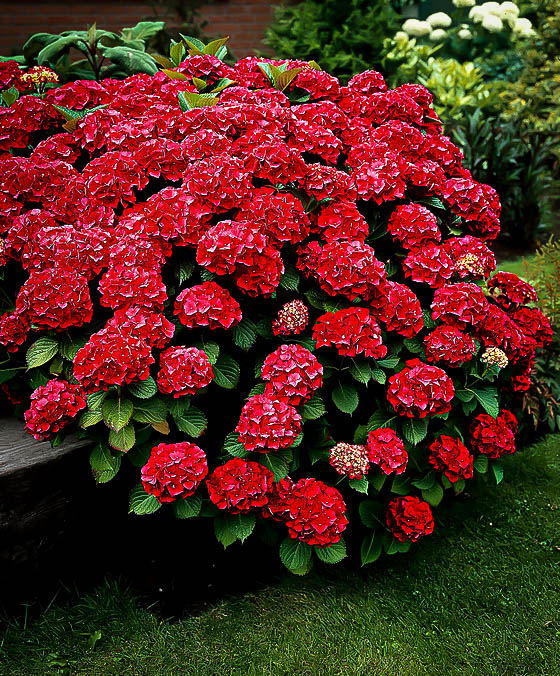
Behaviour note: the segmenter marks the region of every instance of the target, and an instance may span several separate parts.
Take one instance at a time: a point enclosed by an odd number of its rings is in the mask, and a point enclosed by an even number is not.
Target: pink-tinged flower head
[[[427,208],[417,204],[410,204],[397,207],[393,212],[389,220],[388,227],[389,232],[395,240],[399,241],[405,249],[412,250],[418,249],[429,243],[439,243],[441,240],[441,234],[437,226],[437,219]]]
[[[365,308],[349,308],[327,313],[320,316],[313,327],[313,338],[316,342],[318,348],[325,346],[333,346],[341,356],[363,356],[376,359],[385,357],[387,353],[387,348],[382,341],[381,330],[377,322],[369,310]]]
[[[518,277],[514,273],[499,271],[488,281],[488,290],[504,308],[508,308],[537,302],[538,298],[537,294],[533,286]]]
[[[368,458],[369,462],[373,465],[377,465],[384,474],[388,475],[394,472],[401,475],[406,469],[408,461],[408,455],[405,449],[403,442],[393,429],[389,428],[379,428],[369,433],[366,445]]]
[[[476,326],[483,322],[488,310],[488,303],[481,289],[475,283],[461,283],[443,285],[435,291],[432,307],[432,316],[434,320],[440,319],[444,322],[462,329],[472,326]]]
[[[496,419],[487,414],[480,414],[473,420],[469,427],[470,435],[470,445],[474,451],[495,459],[507,454],[511,454],[516,451],[515,436],[518,426],[515,416],[509,411],[504,409],[500,413]]]
[[[184,290],[176,297],[174,314],[178,316],[181,323],[189,328],[194,328],[200,326],[205,326],[212,330],[219,328],[229,329],[241,321],[242,315],[240,305],[231,295],[228,291],[212,281],[208,281]]]
[[[267,381],[265,393],[294,406],[301,404],[312,396],[314,392],[322,386],[323,367],[316,358],[308,349],[296,344],[281,346],[266,357],[261,373],[263,380]]]
[[[189,442],[171,443],[172,444],[161,443],[153,448],[147,463],[142,467],[141,474],[142,485],[147,493],[154,495],[160,504],[192,496],[208,473],[208,468],[205,453],[195,444]]]
[[[444,324],[442,324],[426,335],[424,339],[424,344],[426,359],[430,362],[435,363],[440,362],[451,367],[457,367],[469,361],[473,358],[477,351],[476,344],[473,338],[456,327]]]
[[[293,406],[278,398],[277,395],[265,394],[250,397],[242,410],[239,422],[236,428],[239,441],[249,451],[266,452],[291,446],[299,435],[301,431],[302,418]]]
[[[211,475],[205,480],[210,499],[219,509],[223,509],[233,514],[247,513],[253,510],[264,507],[268,502],[268,495],[273,485],[273,473],[258,462],[247,461],[240,458],[234,458],[222,465],[217,467]]]
[[[44,385],[37,388],[31,395],[31,407],[25,412],[26,430],[38,440],[51,439],[73,419],[79,411],[86,407],[86,399],[85,394],[79,385],[75,385],[65,381],[53,379],[49,381]]]
[[[406,361],[406,368],[390,377],[387,393],[387,399],[398,415],[409,417],[417,417],[421,418],[446,413],[451,409],[450,403],[454,395],[454,389],[452,380],[441,368],[426,364],[417,359]]]
[[[207,386],[212,380],[214,376],[212,366],[205,352],[195,347],[187,347],[181,346],[168,348],[160,355],[160,370],[157,376],[157,385],[159,390],[166,394],[172,394],[174,398],[187,395],[194,395],[198,390]]]

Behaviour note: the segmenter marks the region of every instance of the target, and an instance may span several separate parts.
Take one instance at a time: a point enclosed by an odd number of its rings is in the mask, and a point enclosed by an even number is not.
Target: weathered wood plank
[[[48,441],[43,442],[35,440],[32,436],[26,433],[22,421],[12,418],[0,418],[0,480],[13,474],[31,469],[59,459],[77,449],[90,446],[92,442],[86,439],[80,440],[71,435],[65,439],[63,443],[53,448]]]

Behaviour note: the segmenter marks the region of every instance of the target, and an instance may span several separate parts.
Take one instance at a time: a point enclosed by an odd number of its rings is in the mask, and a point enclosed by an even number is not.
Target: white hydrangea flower
[[[426,21],[430,24],[432,28],[439,28],[437,27],[446,28],[451,25],[452,21],[451,17],[447,14],[443,12],[436,12],[427,17]]]
[[[497,33],[502,31],[504,27],[502,20],[497,16],[489,13],[485,14],[482,20],[482,27],[489,31],[493,33]]]
[[[458,31],[458,37],[463,40],[471,40],[473,36],[472,35],[471,31],[467,28],[463,28]]]
[[[460,8],[472,7],[476,4],[476,0],[452,0],[452,3],[455,7]]]
[[[501,11],[501,6],[498,2],[490,1],[488,2],[484,2],[480,7],[482,11],[486,14],[491,14],[501,18],[502,9]]]
[[[501,11],[500,17],[505,21],[509,23],[513,22],[518,18],[519,14],[519,8],[514,2],[506,1],[501,3],[500,7]]]
[[[409,36],[406,32],[402,31],[397,31],[394,36],[394,40],[399,41],[407,41],[409,40]]]
[[[402,29],[409,35],[416,37],[423,37],[430,34],[432,28],[427,21],[420,21],[420,20],[411,18],[406,20],[402,26]]]
[[[520,37],[530,37],[536,35],[536,33],[532,27],[532,24],[530,20],[526,18],[519,18],[514,21],[512,28],[513,32]]]
[[[440,42],[444,40],[447,36],[447,31],[441,28],[436,28],[430,33],[429,38],[432,41],[436,42]]]
[[[469,12],[469,17],[474,23],[478,23],[482,22],[482,20],[486,13],[481,6],[473,6]]]

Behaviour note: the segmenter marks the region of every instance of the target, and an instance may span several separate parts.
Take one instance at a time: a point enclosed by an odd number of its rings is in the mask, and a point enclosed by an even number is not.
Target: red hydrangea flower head
[[[265,519],[270,517],[277,521],[285,521],[289,512],[289,497],[295,485],[293,481],[290,477],[289,477],[273,483],[272,487],[268,495],[268,501],[262,512],[262,515]]]
[[[382,158],[365,162],[352,172],[352,177],[354,181],[359,198],[363,200],[372,200],[378,205],[385,201],[390,201],[404,197],[406,186],[399,163],[395,158],[389,153]]]
[[[403,262],[403,268],[406,277],[410,277],[413,281],[426,284],[434,289],[442,286],[451,279],[454,272],[454,266],[453,262],[445,250],[445,248],[434,243],[428,243],[421,247],[410,252]]]
[[[280,400],[276,395],[264,394],[250,397],[243,407],[238,425],[236,429],[240,443],[249,451],[265,452],[290,447],[300,434],[302,421],[300,415],[294,407],[284,401]]]
[[[428,459],[431,465],[438,471],[442,471],[447,478],[451,483],[455,483],[461,479],[469,479],[473,477],[473,457],[463,443],[458,439],[445,435],[440,435],[429,447],[430,454]]]
[[[16,299],[16,310],[20,315],[24,314],[30,323],[41,328],[47,328],[62,331],[73,326],[79,327],[91,321],[93,309],[86,278],[70,269],[56,267],[33,272],[20,290]]]
[[[510,411],[503,409],[496,419],[487,414],[480,414],[473,420],[469,427],[470,435],[470,444],[473,450],[494,459],[500,458],[504,455],[516,452],[515,437],[518,425],[515,417]]]
[[[25,412],[26,430],[38,440],[51,439],[73,419],[79,411],[85,408],[87,403],[85,395],[79,385],[75,385],[65,381],[54,379],[49,381],[44,385],[39,387],[32,393],[30,409]]]
[[[304,331],[307,325],[309,318],[309,312],[305,304],[300,300],[295,300],[287,303],[280,309],[276,318],[272,323],[272,328],[274,335],[296,335]]]
[[[538,298],[536,291],[531,285],[518,277],[514,273],[499,271],[488,281],[488,289],[490,292],[503,307],[507,308],[537,302]]]
[[[424,341],[425,354],[428,361],[433,363],[440,362],[452,367],[457,367],[471,360],[476,353],[477,349],[476,344],[473,338],[456,327],[450,325],[442,324],[425,336]]]
[[[368,472],[369,466],[368,456],[366,447],[362,445],[350,444],[344,442],[340,442],[331,448],[329,455],[329,463],[340,475],[345,476],[351,479],[360,479]]]
[[[476,284],[459,282],[455,284],[449,284],[439,287],[434,294],[434,300],[432,304],[432,316],[434,320],[440,319],[446,323],[463,329],[469,326],[476,326],[484,322],[489,306],[483,292]]]
[[[121,329],[124,333],[129,332],[134,335],[143,340],[152,348],[163,349],[168,342],[172,339],[175,331],[175,326],[160,313],[152,311],[140,306],[133,305],[128,307],[117,310],[112,318],[109,322],[107,327],[112,327],[116,330]]]
[[[333,312],[329,312],[320,316],[314,325],[312,334],[318,348],[325,346],[334,346],[340,355],[353,357],[359,355],[376,359],[385,357],[387,353],[387,347],[383,345],[380,327],[369,310],[365,308],[348,308]]]
[[[238,458],[234,458],[222,465],[217,467],[211,475],[205,480],[210,499],[219,509],[224,509],[233,514],[247,513],[253,510],[264,507],[268,502],[268,496],[273,486],[273,473],[268,469],[259,463]]]
[[[176,297],[174,314],[178,316],[182,324],[190,328],[205,326],[212,330],[219,328],[229,329],[239,323],[242,317],[240,305],[231,295],[228,291],[212,281],[208,281],[184,290]]]
[[[160,370],[157,376],[157,386],[161,393],[172,394],[174,398],[187,395],[194,395],[198,390],[207,386],[212,380],[214,376],[212,366],[205,352],[195,347],[187,347],[182,346],[169,348],[160,355]]]
[[[194,444],[189,442],[171,443],[172,444],[161,443],[153,448],[147,463],[142,467],[141,474],[142,485],[147,493],[154,495],[160,504],[192,496],[208,473],[208,469],[205,452]]]
[[[356,190],[353,179],[346,173],[332,167],[318,164],[312,164],[307,166],[307,172],[302,187],[307,192],[318,200],[322,200],[326,198],[337,199],[355,199],[356,195]]]
[[[487,191],[488,187],[478,183],[469,178],[450,178],[442,188],[442,194],[452,212],[466,220],[468,226],[475,235],[485,240],[495,239],[500,230],[499,219],[500,206],[494,194]]]
[[[11,313],[4,313],[0,320],[0,344],[5,346],[8,352],[16,352],[26,339],[30,328],[30,322],[26,315],[16,311]]]
[[[345,513],[346,507],[342,496],[338,490],[314,478],[304,478],[296,483],[290,493],[287,500],[287,512],[284,517],[291,538],[300,540],[310,545],[321,547],[327,547],[339,541],[348,523]]]
[[[133,305],[141,306],[149,310],[156,310],[163,311],[165,302],[167,298],[166,288],[162,280],[160,270],[141,267],[131,267],[118,264],[108,270],[99,282],[99,290],[101,294],[101,305],[115,309],[127,308]]]
[[[538,308],[528,307],[520,307],[510,314],[511,318],[519,327],[524,334],[533,339],[538,347],[544,347],[552,342],[553,332],[550,321]]]
[[[410,204],[397,207],[392,213],[388,223],[388,229],[390,234],[401,243],[404,248],[410,250],[415,250],[420,248],[429,243],[437,243],[441,241],[441,234],[437,225],[437,219],[427,208],[417,204]]]
[[[407,338],[411,338],[423,328],[424,323],[422,310],[419,299],[406,285],[394,282],[388,282],[379,295],[371,300],[375,313],[386,325],[388,331],[393,331]]]
[[[366,70],[352,77],[348,83],[348,89],[364,96],[369,96],[372,94],[387,91],[387,86],[383,77],[380,73],[374,70]]]
[[[247,257],[237,266],[234,278],[237,285],[247,295],[255,297],[259,296],[270,297],[275,293],[280,281],[281,277],[284,272],[284,265],[280,252],[276,249],[270,246],[266,246],[262,252],[257,252]]]
[[[233,274],[240,263],[252,263],[257,253],[262,253],[267,247],[267,240],[257,223],[245,221],[238,222],[226,220],[220,222],[205,233],[199,242],[197,250],[197,262],[216,274],[220,275]]]
[[[92,335],[86,344],[78,351],[74,360],[74,375],[84,390],[89,393],[101,390],[108,390],[111,385],[124,385],[132,382],[144,380],[149,377],[149,368],[154,362],[151,350],[146,341],[131,332],[125,332],[121,327],[109,326]]]
[[[211,158],[199,160],[190,166],[188,176],[185,182],[185,187],[191,195],[195,195],[204,202],[221,211],[226,211],[236,206],[239,200],[245,198],[250,192],[249,176],[247,170],[238,158],[222,153]]]
[[[486,279],[496,269],[496,263],[495,256],[482,240],[467,234],[467,236],[451,238],[444,242],[443,246],[448,254],[455,264],[455,273],[462,279],[475,279],[482,278]]]
[[[344,239],[353,240],[364,242],[369,233],[369,227],[367,222],[353,202],[342,200],[338,200],[323,204],[321,210],[317,212],[315,217],[314,230],[318,232],[323,240],[328,241]]]
[[[301,404],[312,396],[314,392],[322,386],[323,367],[309,350],[296,344],[283,345],[267,356],[264,362],[261,375],[266,382],[265,394],[275,397],[294,406]]]
[[[408,461],[408,455],[404,447],[404,443],[392,428],[379,428],[370,432],[366,444],[368,459],[371,464],[377,465],[384,474],[388,475],[394,472],[401,475],[406,469]]]
[[[417,359],[406,361],[406,366],[402,371],[390,377],[387,393],[387,398],[398,415],[421,418],[446,413],[451,409],[450,403],[454,395],[454,389],[452,380],[441,368],[426,364]]]
[[[409,540],[415,542],[424,536],[432,533],[434,529],[434,521],[429,503],[415,496],[407,496],[394,499],[389,503],[388,510],[386,514],[386,523],[396,539],[401,542],[405,542]]]

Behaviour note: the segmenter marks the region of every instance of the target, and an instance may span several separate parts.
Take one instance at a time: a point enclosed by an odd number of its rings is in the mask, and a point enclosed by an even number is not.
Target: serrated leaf
[[[218,541],[226,548],[235,542],[237,538],[232,526],[227,516],[221,515],[214,518],[214,532]]]
[[[102,408],[103,418],[107,426],[114,431],[117,432],[127,425],[133,413],[133,403],[129,400],[121,397],[117,399],[108,399],[104,401]]]
[[[350,366],[350,372],[353,378],[359,382],[367,385],[372,376],[372,372],[370,366],[367,362],[363,361],[355,361],[353,360]]]
[[[103,415],[101,410],[86,410],[82,415],[80,419],[79,426],[85,429],[99,423],[103,420]]]
[[[134,382],[128,385],[128,390],[131,395],[141,399],[148,399],[152,397],[157,394],[157,386],[153,378],[150,375],[148,378],[142,381]]]
[[[359,403],[359,398],[356,389],[352,386],[339,383],[332,391],[332,398],[333,402],[338,409],[343,412],[350,415],[355,411]]]
[[[61,341],[58,347],[59,352],[63,358],[73,363],[75,357],[77,353],[85,344],[88,341],[84,338],[76,341],[65,340]]]
[[[384,368],[392,369],[396,366],[399,361],[399,356],[390,356],[392,357],[387,357],[383,359],[376,360],[376,364]]]
[[[208,423],[206,416],[201,410],[191,405],[189,408],[182,416],[174,418],[176,424],[179,430],[193,437],[199,437],[203,434],[207,427]]]
[[[444,493],[442,486],[438,483],[434,483],[433,487],[421,491],[423,499],[427,501],[431,505],[435,507],[439,505],[443,497]]]
[[[235,81],[228,78],[221,78],[213,84],[210,93],[218,93],[224,90],[231,85],[235,84]]]
[[[380,522],[379,516],[380,510],[380,504],[372,500],[363,500],[359,505],[359,512],[362,523],[368,528],[376,529]]]
[[[284,273],[280,279],[280,286],[286,290],[295,291],[298,289],[300,281],[300,277],[297,271],[294,267],[290,265],[286,265]]]
[[[401,542],[393,537],[393,538],[386,540],[384,545],[385,551],[388,555],[393,555],[397,553],[405,553],[410,550],[411,545],[411,541]]]
[[[289,570],[293,572],[304,570],[311,563],[312,551],[311,546],[298,540],[287,537],[281,542],[279,550],[280,558],[285,567]]]
[[[211,341],[197,341],[192,344],[199,349],[205,352],[211,364],[214,365],[218,359],[220,354],[220,349],[219,345],[215,342]]]
[[[458,389],[460,390],[455,390],[455,397],[461,401],[462,402],[468,402],[472,401],[474,397],[474,393],[470,390]]]
[[[236,386],[239,379],[240,371],[240,366],[233,358],[225,354],[221,354],[216,362],[213,366],[214,373],[214,377],[213,381],[219,386],[226,389],[234,389]]]
[[[384,474],[379,474],[375,476],[369,478],[369,482],[372,487],[379,492],[382,488],[388,476]]]
[[[404,437],[410,444],[415,445],[419,444],[427,436],[428,426],[428,420],[425,418],[418,419],[413,418],[402,421],[402,432]]]
[[[222,46],[229,40],[229,36],[214,40],[205,45],[202,50],[203,54],[211,55],[215,56]]]
[[[56,355],[51,361],[49,365],[49,372],[54,375],[59,375],[63,372],[64,368],[64,363],[62,357]]]
[[[433,487],[436,482],[435,474],[431,472],[421,479],[411,481],[411,484],[420,490],[427,490]]]
[[[367,425],[367,431],[369,432],[378,429],[388,427],[392,429],[396,429],[397,423],[395,414],[382,409],[380,409],[373,414],[370,418]]]
[[[129,513],[134,513],[138,515],[146,515],[151,514],[158,510],[161,506],[161,505],[153,495],[146,493],[146,492],[141,484],[137,484],[132,490],[130,494],[130,502]]]
[[[363,566],[375,562],[380,557],[383,547],[383,538],[374,531],[374,532],[364,538],[361,547],[361,565]]]
[[[320,396],[316,395],[303,404],[301,411],[302,418],[304,421],[309,420],[315,420],[321,418],[326,412],[325,405],[323,400]]]
[[[181,108],[185,111],[191,109],[212,106],[219,102],[219,98],[210,94],[204,94],[189,92],[179,92],[178,96]]]
[[[177,71],[171,69],[165,68],[160,71],[164,73],[171,79],[181,80],[185,81],[189,79],[186,75]]]
[[[367,478],[365,476],[359,479],[349,479],[348,483],[351,488],[356,491],[367,495],[369,486]]]
[[[424,348],[423,343],[417,338],[413,338],[409,339],[405,339],[403,342],[404,345],[409,352],[416,354],[422,352]]]
[[[391,487],[391,492],[395,493],[399,495],[406,495],[410,492],[411,488],[411,484],[409,479],[402,475],[400,476],[396,476],[393,481]]]
[[[429,310],[423,310],[423,317],[424,327],[427,329],[433,329],[436,325]]]
[[[289,472],[289,462],[286,455],[280,451],[273,451],[269,453],[263,453],[259,459],[260,463],[273,472],[275,482],[285,478]],[[291,453],[287,456],[291,458]]]
[[[118,431],[110,430],[109,437],[109,445],[113,448],[125,452],[129,451],[135,445],[135,432],[134,425],[131,423]]]
[[[266,388],[266,384],[261,382],[262,383],[257,383],[249,392],[247,396],[247,400],[248,399],[254,396],[263,394],[264,393]]]
[[[166,419],[165,421],[154,423],[152,423],[151,427],[157,432],[162,433],[160,434],[166,435],[170,434],[170,428],[169,424]]]
[[[172,509],[176,517],[180,519],[185,519],[192,518],[199,515],[202,507],[202,497],[195,495],[182,499],[175,500],[172,504]]]
[[[95,480],[99,484],[108,482],[115,477],[119,470],[122,456],[113,456],[109,448],[103,444],[98,444],[92,451],[90,455],[90,462]]]
[[[233,341],[237,346],[246,351],[250,349],[254,344],[257,338],[257,334],[256,325],[250,319],[244,318],[238,324],[233,327],[232,331]]]
[[[477,390],[472,390],[473,394],[484,409],[490,416],[496,419],[499,414],[499,408],[498,393],[495,388],[485,388]]]
[[[473,465],[475,470],[480,473],[486,473],[488,470],[489,461],[487,456],[481,455],[474,459]]]
[[[301,72],[302,68],[293,68],[274,75],[273,81],[274,85],[277,89],[281,91],[285,90],[298,75]]]
[[[344,559],[347,555],[345,541],[342,539],[335,543],[325,548],[313,547],[317,558],[325,563],[332,564],[338,563]]]
[[[378,383],[381,384],[385,384],[387,379],[385,372],[379,368],[375,368],[371,369],[371,375],[374,380]]]
[[[492,462],[491,464],[491,468],[496,481],[496,484],[500,484],[503,478],[504,474],[504,470],[501,464],[496,462]]]
[[[232,432],[226,436],[223,447],[226,452],[230,455],[234,457],[246,457],[250,454],[238,440],[238,435],[236,432]]]
[[[87,402],[89,410],[101,410],[103,402],[108,395],[108,391],[99,391],[87,395]]]
[[[195,269],[194,263],[190,261],[182,261],[175,270],[175,275],[180,285],[187,281],[192,275]]]
[[[155,398],[146,399],[135,403],[133,414],[133,419],[139,422],[155,424],[165,421],[167,414],[167,408],[163,400],[153,397]]]
[[[56,354],[58,350],[58,341],[47,336],[45,336],[40,338],[31,345],[26,354],[26,362],[29,369],[38,367],[50,361]]]
[[[0,384],[8,382],[10,380],[15,377],[18,373],[20,369],[18,368],[14,368],[16,369],[8,369],[0,370]]]

